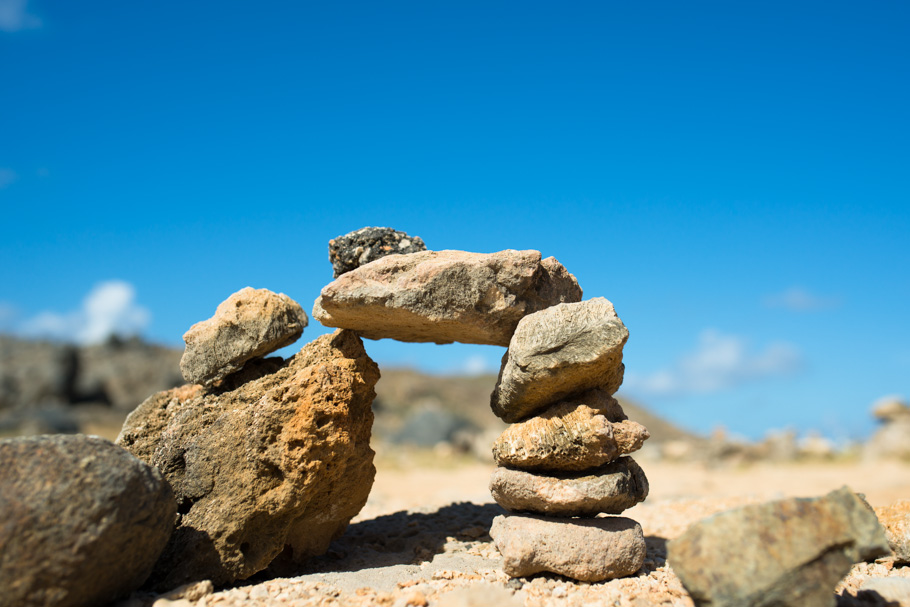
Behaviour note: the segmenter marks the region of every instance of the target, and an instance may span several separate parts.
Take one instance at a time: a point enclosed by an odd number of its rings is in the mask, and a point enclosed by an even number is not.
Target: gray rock
[[[697,605],[741,607],[774,606],[830,607],[835,604],[834,587],[849,571],[854,563],[888,554],[889,548],[882,528],[871,509],[846,486],[817,499],[789,499],[748,506],[727,511],[695,523],[681,536],[668,545],[668,561]]]
[[[640,424],[627,420],[618,402],[605,391],[596,389],[584,393],[579,397],[558,403],[523,422],[514,424],[505,430],[493,445],[493,457],[500,466],[530,470],[579,471],[591,469],[612,461],[618,457],[638,450],[649,436],[648,431]]]
[[[4,410],[19,409],[39,404],[62,403],[69,403],[77,369],[76,348],[70,345],[41,341],[23,340],[0,335],[0,411]]]
[[[384,227],[365,227],[329,241],[329,260],[332,264],[335,278],[368,263],[390,254],[408,254],[426,250],[426,246],[420,237],[411,237],[404,232]]]
[[[490,533],[497,548],[503,556],[503,570],[511,577],[521,577],[543,572],[552,572],[582,581],[593,582],[631,575],[640,569],[644,562],[646,547],[641,527],[636,521],[622,517],[612,517],[592,519],[555,519],[526,515],[511,515],[495,517]]]
[[[426,251],[403,255],[390,255],[342,275],[324,288],[314,305],[313,316],[325,326],[352,329],[365,338],[376,339],[389,338],[407,342],[468,343],[507,345],[519,321],[524,316],[561,302],[581,300],[581,291],[574,277],[553,258],[542,259],[539,251],[507,251],[485,254],[456,251]]]
[[[393,437],[393,442],[400,444],[409,444],[427,447],[431,447],[441,443],[451,443],[459,432],[471,429],[472,425],[467,419],[452,412],[444,410],[438,407],[428,407],[414,411],[404,420],[404,424]]]
[[[612,394],[620,387],[623,375],[622,350],[628,338],[628,331],[616,314],[612,303],[603,298],[595,298],[584,302],[560,304],[524,317],[518,324],[503,361],[497,384],[491,397],[491,406],[495,414],[507,422],[517,422],[566,397],[594,388],[600,388]]]
[[[512,512],[529,512],[561,517],[583,516],[592,517],[600,513],[618,514],[646,499],[649,489],[647,478],[637,463],[629,457],[623,457],[611,463],[584,473],[549,475],[499,467],[495,469],[491,477],[490,490],[495,502]]]
[[[194,324],[183,337],[186,344],[186,350],[180,362],[181,371],[188,382],[210,386],[242,368],[247,361],[264,356],[278,349],[293,343],[300,337],[308,323],[307,315],[298,304],[284,294],[277,294],[266,289],[255,289],[247,287],[233,294],[218,306],[213,318]]]
[[[225,379],[216,391],[192,384],[153,395],[129,416],[117,441],[136,456],[160,469],[176,493],[180,515],[176,529],[147,584],[156,589],[170,589],[191,581],[210,579],[216,586],[246,578],[267,567],[278,556],[298,564],[326,551],[331,540],[340,535],[366,502],[375,474],[370,438],[374,387],[379,377],[378,366],[365,354],[361,340],[351,331],[339,331],[316,339],[287,361],[273,358],[249,362],[240,372]]]
[[[102,605],[127,595],[144,582],[172,532],[177,508],[172,491],[159,472],[103,438],[79,435],[61,436],[57,435],[0,440],[0,606],[67,606]]]

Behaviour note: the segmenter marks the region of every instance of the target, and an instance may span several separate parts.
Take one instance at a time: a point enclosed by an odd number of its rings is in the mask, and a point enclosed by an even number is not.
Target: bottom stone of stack
[[[635,520],[617,516],[589,519],[560,519],[531,515],[500,515],[494,519],[490,534],[503,558],[503,571],[513,577],[522,577],[544,572],[551,572],[585,582],[594,582],[631,575],[640,569],[645,559],[646,547],[641,527]]]

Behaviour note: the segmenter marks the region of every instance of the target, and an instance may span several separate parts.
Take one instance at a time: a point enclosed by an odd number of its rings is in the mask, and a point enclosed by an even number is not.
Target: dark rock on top
[[[890,552],[884,532],[873,511],[846,486],[822,497],[810,499],[794,498],[747,506],[720,513],[694,524],[681,536],[668,545],[668,561],[697,606],[728,607],[760,607],[784,606],[829,607],[835,604],[834,587],[849,571],[854,563],[886,555]]]
[[[101,605],[128,595],[145,581],[174,528],[177,507],[173,493],[158,471],[106,440],[82,435],[53,435],[0,440],[0,606],[72,606]]]
[[[322,554],[366,503],[375,472],[369,440],[373,417],[371,406],[380,372],[353,331],[339,331],[316,339],[287,361],[276,359],[253,359],[213,391],[198,385],[188,385],[151,396],[129,416],[117,441],[135,455],[160,469],[175,491],[180,514],[176,528],[147,585],[160,591],[192,581],[207,579],[218,585],[246,578],[266,568],[281,553],[283,561],[301,563],[315,555]]]
[[[365,227],[329,241],[329,259],[332,264],[335,278],[358,267],[390,254],[406,254],[426,250],[426,246],[420,237],[411,237],[404,232],[384,227]]]

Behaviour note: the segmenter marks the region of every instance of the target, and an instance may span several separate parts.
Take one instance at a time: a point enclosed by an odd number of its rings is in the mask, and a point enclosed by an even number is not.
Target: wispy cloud
[[[763,297],[763,302],[766,307],[773,308],[782,308],[794,311],[810,311],[840,306],[840,298],[821,296],[812,293],[801,287],[792,287],[782,292]]]
[[[803,361],[801,353],[794,345],[782,342],[772,343],[759,351],[751,351],[746,339],[733,335],[726,335],[709,328],[701,333],[694,350],[683,355],[671,367],[648,374],[626,373],[624,389],[642,396],[675,396],[713,393],[733,388],[744,383],[779,376],[792,374],[802,369]]]
[[[3,189],[7,187],[17,180],[18,176],[16,172],[11,169],[7,168],[0,167],[0,189]],[[4,0],[0,0],[1,3]]]
[[[466,358],[462,363],[457,371],[469,375],[481,375],[487,373],[498,371],[498,367],[494,369],[494,365],[490,363],[485,356],[477,354]]]
[[[139,334],[147,327],[151,317],[149,311],[135,302],[135,288],[129,283],[122,281],[108,281],[96,285],[84,299],[82,307],[78,310],[63,314],[51,312],[43,312],[27,320],[23,323],[19,332],[27,336],[58,339],[85,344],[99,343],[113,335],[127,336]]]
[[[40,18],[30,13],[27,6],[29,0],[0,0],[0,31],[13,32],[41,27],[42,23]]]

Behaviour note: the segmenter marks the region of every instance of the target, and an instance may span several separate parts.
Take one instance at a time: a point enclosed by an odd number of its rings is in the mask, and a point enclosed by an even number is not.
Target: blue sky
[[[630,329],[625,392],[689,428],[708,432],[715,424],[754,438],[771,428],[817,429],[834,436],[863,436],[873,428],[868,405],[885,394],[910,395],[910,246],[910,94],[910,5],[898,2],[766,2],[414,3],[80,2],[0,0],[0,331],[90,341],[113,329],[176,345],[189,325],[211,315],[217,303],[245,285],[285,292],[308,308],[331,276],[327,240],[366,225],[388,225],[422,237],[430,249],[536,249],[558,258],[576,275],[587,297],[606,296]],[[413,364],[434,372],[498,368],[502,347],[395,344],[386,340],[366,345],[382,366]],[[326,331],[313,322],[303,337],[310,339]]]

